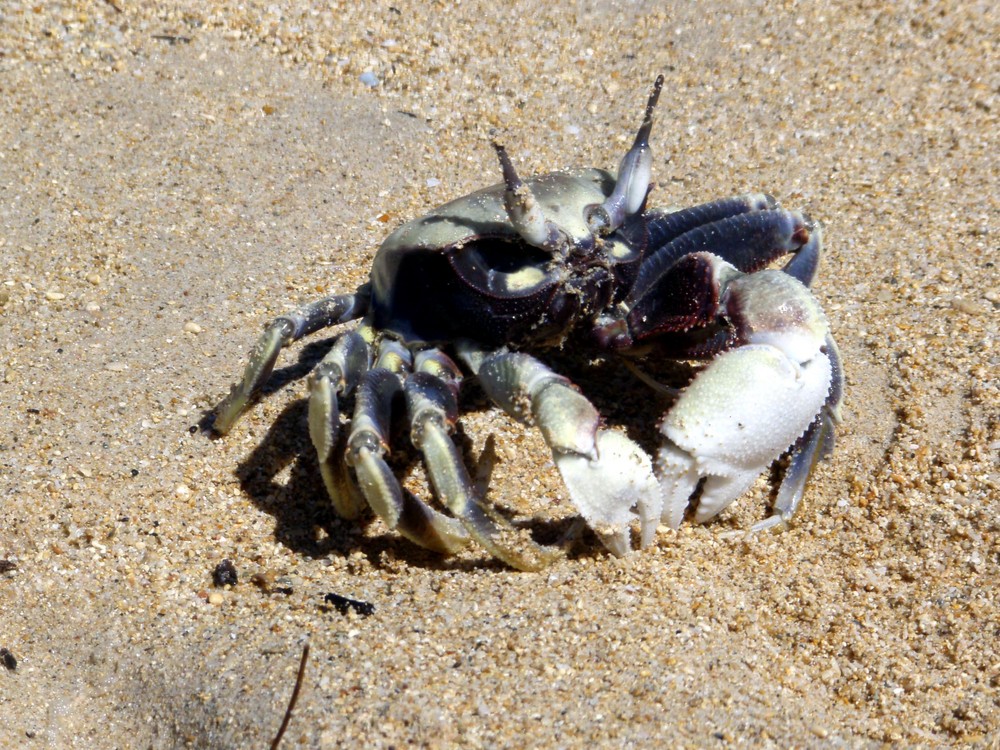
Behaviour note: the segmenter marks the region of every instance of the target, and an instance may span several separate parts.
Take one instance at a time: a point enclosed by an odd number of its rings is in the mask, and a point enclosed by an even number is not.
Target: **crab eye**
[[[605,236],[610,232],[611,226],[611,219],[604,207],[599,204],[590,204],[584,210],[584,218],[590,232],[596,236]]]

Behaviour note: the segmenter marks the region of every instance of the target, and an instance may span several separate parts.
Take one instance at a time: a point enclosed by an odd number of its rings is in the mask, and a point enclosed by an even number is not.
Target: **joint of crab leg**
[[[630,523],[637,517],[632,509],[637,508],[643,547],[651,542],[661,515],[662,499],[648,456],[633,442],[619,433],[600,430],[597,410],[568,382],[525,353],[499,353],[482,359],[478,373],[481,385],[490,397],[508,413],[524,421],[536,423],[552,452],[553,458],[576,508],[610,551],[619,556],[630,551]],[[463,352],[463,357],[476,356],[473,352]]]
[[[301,307],[274,320],[255,343],[241,381],[231,389],[230,394],[216,407],[215,418],[212,428],[218,435],[226,435],[270,376],[281,349],[293,341],[322,328],[339,324],[360,317],[369,304],[370,286],[366,284],[359,288],[356,293],[332,296]]]
[[[347,462],[352,465],[363,449],[382,455],[387,449],[387,445],[392,402],[403,386],[397,375],[384,369],[375,369],[366,373],[357,390],[355,410],[348,439]]]
[[[418,372],[406,380],[405,389],[413,443],[422,453],[430,480],[439,498],[459,520],[471,536],[492,554],[515,568],[523,570],[536,570],[548,564],[557,556],[558,552],[546,550],[520,534],[503,519],[493,514],[480,502],[468,472],[450,435],[457,412],[457,405],[453,391],[449,384],[426,372]]]
[[[497,356],[506,352],[506,348],[501,348],[497,350],[492,350],[484,348],[479,344],[469,339],[458,339],[454,344],[454,348],[460,359],[473,374],[477,376],[484,362],[488,359]]]
[[[653,122],[653,115],[663,83],[664,79],[661,74],[656,80],[648,100],[643,121],[638,130],[632,146],[620,163],[615,185],[613,192],[602,204],[590,206],[587,211],[586,220],[593,233],[603,235],[609,234],[621,226],[627,216],[634,214],[640,210],[649,191],[653,157],[648,141]]]
[[[360,376],[368,370],[370,362],[370,350],[363,338],[356,332],[352,331],[339,338],[330,351],[313,371],[310,380],[310,397],[308,414],[309,432],[321,462],[325,461],[337,442],[340,424],[339,420],[338,397],[349,394],[355,387]]]
[[[805,240],[802,245],[782,269],[785,273],[792,276],[807,286],[811,285],[818,267],[822,252],[822,232],[820,226],[811,222],[806,218],[806,225],[804,231]]]
[[[567,380],[557,376],[540,386],[532,396],[532,414],[547,443],[555,451],[585,456],[591,460],[596,460],[599,456],[596,436],[600,418],[598,412],[582,394],[572,388]]]
[[[310,394],[308,410],[308,422],[310,437],[316,450],[322,477],[337,514],[344,519],[357,518],[361,508],[360,498],[344,464],[344,452],[339,440],[340,430],[339,397],[352,391],[361,375],[369,369],[370,350],[363,337],[354,330],[339,338],[330,351],[314,370],[310,379]]]
[[[519,177],[504,147],[493,141],[493,146],[499,159],[505,184],[504,203],[510,222],[524,241],[528,244],[554,254],[565,252],[569,245],[568,239],[558,226],[546,218],[543,210],[532,191]]]
[[[412,356],[409,350],[399,341],[383,338],[379,343],[374,369],[383,369],[395,373],[402,373],[408,371],[412,363]]]
[[[366,373],[358,386],[354,413],[345,454],[345,462],[354,468],[358,481],[366,500],[375,512],[393,529],[397,526],[402,509],[402,492],[382,458],[387,449],[392,403],[402,386],[399,376],[385,369],[375,369]]]
[[[355,469],[361,489],[372,508],[389,527],[419,545],[437,552],[453,554],[465,546],[469,539],[462,526],[454,520],[436,512],[402,489],[381,455],[362,446],[355,459]]]
[[[370,298],[370,284],[365,284],[353,294],[345,294],[328,297],[298,308],[287,314],[279,317],[278,320],[287,320],[292,324],[293,330],[291,334],[292,340],[296,340],[320,329],[355,319],[363,315],[368,307]]]
[[[403,536],[420,545],[439,552],[452,553],[464,546],[469,538],[460,523],[435,511],[402,489],[383,458],[387,448],[392,401],[402,388],[399,376],[385,369],[376,369],[366,373],[358,388],[355,413],[345,455],[346,462],[353,467],[361,490],[368,503],[389,528],[398,530]],[[379,361],[395,364],[400,352],[387,351],[384,341]]]
[[[457,396],[457,391],[462,379],[462,372],[452,359],[438,349],[425,349],[416,354],[414,360],[414,370],[418,372],[424,372],[434,376],[447,383],[452,390]]]
[[[525,422],[537,424],[546,442],[554,452],[579,454],[593,460],[598,457],[595,439],[600,415],[584,396],[572,388],[568,380],[554,373],[534,358],[520,353],[507,353],[488,358],[479,369],[480,382],[487,394],[506,411]]]

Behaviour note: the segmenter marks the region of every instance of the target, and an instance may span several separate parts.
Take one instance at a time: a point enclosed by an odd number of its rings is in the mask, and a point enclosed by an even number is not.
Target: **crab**
[[[613,554],[629,554],[636,520],[640,548],[651,544],[661,523],[676,529],[688,515],[700,523],[715,517],[747,490],[767,467],[787,454],[787,464],[769,516],[750,530],[784,527],[799,506],[815,463],[832,449],[843,391],[840,358],[823,311],[809,289],[823,248],[820,228],[802,213],[783,209],[767,194],[740,195],[680,210],[647,207],[653,158],[649,140],[663,77],[652,88],[640,127],[616,173],[591,167],[521,179],[504,147],[494,142],[503,181],[445,204],[393,231],[377,251],[368,281],[353,293],[333,295],[273,319],[255,345],[242,378],[215,410],[214,431],[224,436],[259,393],[283,348],[312,332],[362,319],[354,328],[342,331],[309,378],[308,430],[334,511],[344,519],[357,518],[366,504],[392,529],[421,546],[450,555],[473,540],[511,567],[533,571],[551,562],[559,551],[514,528],[478,491],[454,439],[460,382],[473,376],[493,402],[517,420],[538,427],[577,511]],[[596,408],[568,379],[544,364],[545,352],[572,343],[601,357],[622,356],[636,361],[649,354],[705,363],[659,421],[660,444],[653,457],[619,430],[604,426]],[[393,420],[405,419],[443,513],[403,487],[388,465]],[[353,402],[349,424],[340,409]],[[781,268],[768,268],[783,256],[791,256]],[[640,379],[657,387],[649,376],[637,369]]]

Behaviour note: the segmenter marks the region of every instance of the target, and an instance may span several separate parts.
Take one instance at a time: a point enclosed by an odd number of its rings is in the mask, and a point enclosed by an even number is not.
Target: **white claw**
[[[597,436],[597,447],[599,458],[592,460],[574,453],[554,453],[555,460],[575,506],[589,525],[613,554],[623,556],[631,552],[630,525],[638,516],[640,523],[640,539],[642,548],[648,546],[653,540],[662,512],[662,496],[653,473],[650,459],[641,448],[618,432],[598,431]]]
[[[823,408],[831,387],[832,370],[829,358],[816,347],[816,354],[799,365],[781,350],[766,343],[738,348],[720,355],[691,383],[667,415],[660,429],[666,439],[658,454],[657,469],[664,495],[664,523],[676,529],[683,519],[690,497],[701,478],[705,480],[694,521],[705,522],[719,513],[748,489],[758,475],[805,432]]]

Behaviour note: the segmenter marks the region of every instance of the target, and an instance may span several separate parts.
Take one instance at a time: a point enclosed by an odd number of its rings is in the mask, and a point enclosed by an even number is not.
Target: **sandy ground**
[[[998,214],[1000,159],[1000,17],[993,3],[606,3],[342,4],[166,3],[107,2],[0,4],[0,604],[0,746],[6,748],[267,747],[282,720],[304,641],[313,652],[284,747],[544,747],[980,745],[1000,744],[1000,489]],[[762,189],[824,222],[828,252],[815,287],[843,351],[848,391],[836,453],[819,468],[795,527],[786,534],[747,538],[739,532],[767,512],[769,476],[715,523],[660,532],[654,548],[617,560],[586,534],[567,558],[538,574],[513,573],[476,548],[450,560],[424,553],[374,521],[359,525],[336,521],[325,499],[305,432],[305,372],[330,342],[322,334],[284,355],[271,391],[223,441],[197,429],[236,376],[261,325],[300,301],[355,289],[387,230],[431,205],[498,180],[489,136],[504,139],[524,173],[577,165],[615,166],[630,139],[651,81],[661,71],[667,78],[654,140],[657,203],[685,204]],[[490,498],[541,539],[556,539],[573,514],[540,440],[482,402],[471,388],[465,431],[473,454],[495,433],[499,457]],[[657,419],[644,386],[611,367],[610,424]],[[374,615],[341,614],[323,599],[330,592],[371,602]],[[211,571],[225,558],[235,563],[239,584],[214,589]],[[574,374],[600,404],[602,377]]]

